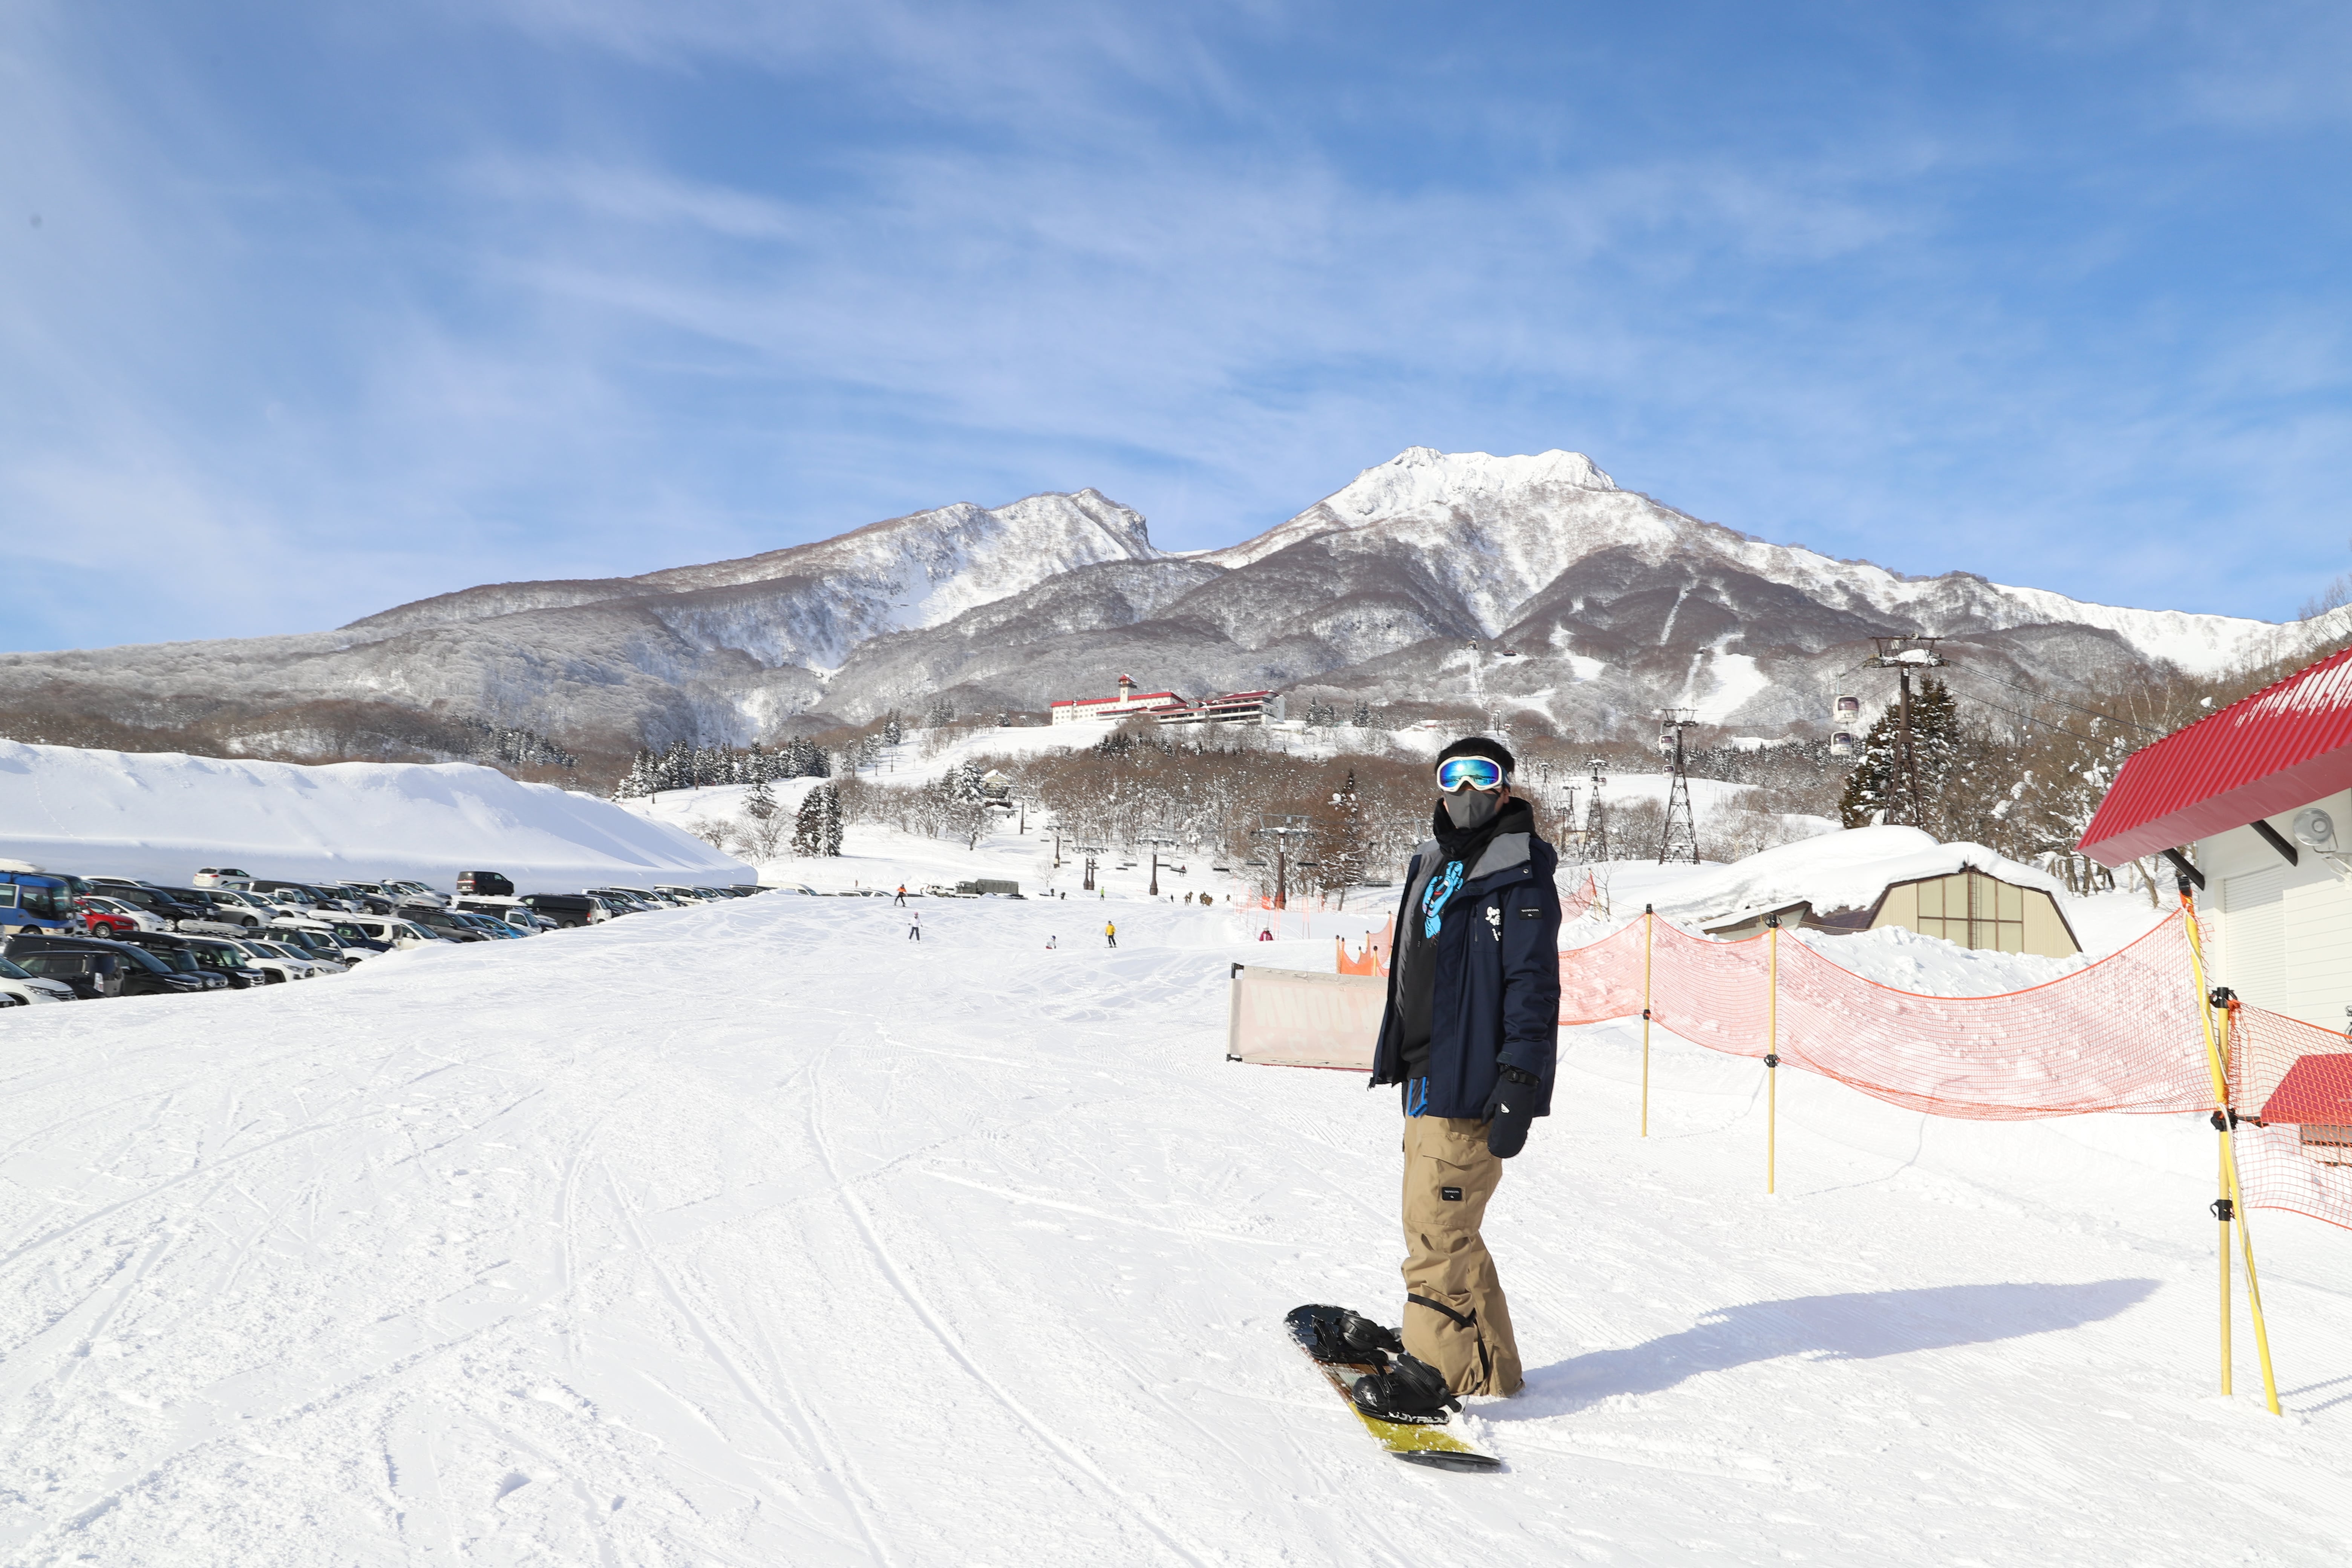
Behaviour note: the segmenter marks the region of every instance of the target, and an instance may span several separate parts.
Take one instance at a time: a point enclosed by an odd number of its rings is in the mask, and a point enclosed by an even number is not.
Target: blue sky
[[[1144,512],[1165,546],[1223,544],[1276,523],[1403,447],[1587,451],[1624,485],[1749,532],[1922,573],[1959,568],[2106,602],[2283,617],[2351,561],[2352,9],[2339,5],[760,5],[742,0],[455,0],[63,4],[0,0],[0,524],[10,542],[0,647],[36,648],[312,629],[479,581],[624,574],[775,548],[927,506],[1093,486]]]

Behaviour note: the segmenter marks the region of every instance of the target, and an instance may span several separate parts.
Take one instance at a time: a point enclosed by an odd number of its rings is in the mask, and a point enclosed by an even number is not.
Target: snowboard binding
[[[1286,1318],[1296,1340],[1317,1362],[1328,1364],[1385,1368],[1390,1355],[1402,1355],[1403,1348],[1399,1335],[1348,1308],[1328,1305],[1307,1305],[1293,1310]]]
[[[1356,1380],[1350,1395],[1361,1414],[1379,1421],[1410,1425],[1440,1426],[1447,1424],[1451,1413],[1462,1408],[1438,1370],[1409,1354],[1400,1354],[1391,1369],[1369,1373]]]

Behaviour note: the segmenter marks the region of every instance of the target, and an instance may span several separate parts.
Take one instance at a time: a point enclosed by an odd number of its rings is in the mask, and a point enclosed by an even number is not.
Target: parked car
[[[121,939],[126,943],[163,957],[184,956],[201,972],[218,975],[235,989],[257,989],[278,978],[260,971],[235,942],[219,937],[177,933],[139,932]]]
[[[440,934],[403,916],[351,916],[339,918],[333,923],[340,936],[342,928],[348,926],[363,933],[370,941],[381,943],[387,949],[405,949],[425,945],[443,939]]]
[[[206,896],[211,907],[211,917],[213,921],[250,931],[266,925],[281,912],[280,906],[273,902],[269,895],[256,893],[246,889],[223,887],[195,889]]]
[[[420,903],[444,907],[447,901],[446,896],[421,882],[411,879],[387,880],[383,886],[385,894],[396,903]]]
[[[269,897],[272,902],[283,907],[289,903],[307,906],[314,910],[346,910],[349,903],[343,897],[318,885],[278,879],[257,879],[252,883],[251,890]]]
[[[176,921],[173,930],[209,935],[234,935],[245,929],[249,919],[257,927],[262,920],[225,890],[201,889],[163,886],[155,889],[193,912]]]
[[[202,889],[242,887],[250,883],[252,879],[249,873],[232,868],[204,868],[191,878],[192,886]]]
[[[399,913],[402,919],[430,932],[443,940],[464,942],[481,942],[493,940],[491,933],[475,928],[471,922],[475,917],[464,916],[453,910],[412,904],[403,906]]]
[[[315,951],[294,940],[290,932],[274,931],[258,938],[246,939],[249,947],[265,949],[289,960],[309,964],[313,977],[345,973],[350,966],[330,945],[321,951]]]
[[[31,971],[5,957],[0,957],[0,1006],[16,1006],[79,999],[80,993],[63,981]]]
[[[90,972],[102,977],[99,994],[109,995],[178,994],[228,989],[231,982],[219,973],[205,969],[185,952],[151,950],[141,944],[83,937],[20,935],[8,940],[5,955],[19,965],[30,967],[40,956],[58,954],[91,955],[113,960],[113,973],[108,975],[104,966],[92,965]],[[61,974],[56,977],[71,983],[70,975]]]
[[[560,928],[583,927],[612,919],[612,912],[604,903],[590,895],[583,894],[535,894],[524,896],[520,901],[540,916]]]
[[[304,953],[258,937],[234,938],[234,944],[245,953],[251,963],[274,983],[280,983],[315,978],[322,970]]]
[[[74,907],[79,912],[81,929],[87,934],[106,937],[134,931],[163,929],[161,918],[126,901],[93,894],[74,900]]]
[[[103,878],[90,879],[91,892],[128,904],[156,918],[163,929],[174,929],[182,920],[205,921],[211,916],[209,904],[187,904],[150,885],[123,879]]]
[[[288,942],[311,953],[348,966],[372,956],[394,950],[390,942],[377,941],[351,921],[351,917],[339,917],[332,921],[306,918],[282,918],[263,929],[268,940]]]
[[[456,884],[457,893],[463,895],[513,897],[514,889],[511,880],[503,874],[494,871],[474,870],[459,872]]]
[[[525,935],[538,934],[541,931],[553,929],[554,922],[538,915],[521,900],[509,897],[469,898],[462,896],[453,900],[451,908],[456,910],[481,916],[502,923]]]

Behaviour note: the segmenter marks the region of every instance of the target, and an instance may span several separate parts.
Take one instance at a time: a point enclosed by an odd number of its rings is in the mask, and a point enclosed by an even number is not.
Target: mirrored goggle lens
[[[1505,774],[1499,764],[1488,758],[1471,756],[1450,759],[1440,764],[1437,773],[1438,785],[1442,791],[1454,792],[1465,786],[1484,790],[1496,788],[1504,782]]]

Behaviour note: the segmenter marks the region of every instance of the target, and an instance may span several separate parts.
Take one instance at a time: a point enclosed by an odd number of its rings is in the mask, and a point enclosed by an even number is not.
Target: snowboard
[[[1450,1470],[1491,1471],[1501,1469],[1503,1462],[1465,1440],[1454,1418],[1436,1425],[1389,1422],[1367,1415],[1355,1405],[1351,1393],[1357,1378],[1382,1369],[1371,1361],[1326,1362],[1318,1352],[1316,1326],[1320,1318],[1336,1313],[1338,1309],[1324,1305],[1306,1305],[1295,1309],[1285,1317],[1290,1337],[1385,1450],[1406,1462]]]

